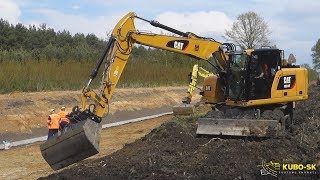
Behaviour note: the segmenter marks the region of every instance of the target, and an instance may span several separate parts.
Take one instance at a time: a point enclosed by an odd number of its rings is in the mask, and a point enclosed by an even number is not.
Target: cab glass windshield
[[[244,54],[233,54],[229,56],[230,58],[230,70],[228,74],[229,93],[229,98],[233,100],[240,100],[245,98],[245,89],[246,71],[248,60],[248,55]]]

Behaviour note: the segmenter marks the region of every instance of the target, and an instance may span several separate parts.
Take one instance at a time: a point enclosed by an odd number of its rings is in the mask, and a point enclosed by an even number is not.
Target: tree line
[[[93,34],[87,34],[79,33],[72,35],[68,30],[59,31],[49,28],[44,24],[39,26],[31,25],[27,27],[21,24],[14,25],[0,18],[0,93],[5,93],[13,91],[32,91],[55,90],[77,90],[82,88],[89,77],[91,71],[100,57],[107,43],[105,40],[99,38]],[[188,84],[188,74],[196,62],[190,57],[154,48],[150,48],[143,46],[135,46],[118,85],[121,87],[127,87],[156,86],[163,85],[167,86]],[[98,76],[94,86],[98,88],[100,80]],[[101,76],[102,71],[98,72]]]
[[[14,25],[5,20],[0,19],[0,61],[16,61],[37,60],[37,61],[44,60],[57,60],[61,61],[69,59],[73,59],[81,61],[94,57],[103,49],[105,42],[93,34],[84,35],[83,33],[79,33],[72,35],[69,31],[65,30],[56,32],[55,30],[46,26],[46,24],[41,24],[38,28],[34,25],[30,25],[27,27],[20,23]]]
[[[30,25],[27,27],[20,23],[14,25],[5,20],[0,19],[0,62],[7,61],[23,62],[35,60],[36,61],[56,61],[60,63],[67,62],[71,60],[79,62],[93,62],[99,58],[107,42],[93,34],[89,34],[77,33],[73,35],[68,30],[56,31],[52,28],[47,27],[46,24],[42,24],[37,27],[34,25]],[[135,46],[130,59],[136,62],[165,63],[163,65],[179,65],[190,64],[190,62],[184,60],[189,58],[183,55],[152,48],[146,48],[143,46]]]

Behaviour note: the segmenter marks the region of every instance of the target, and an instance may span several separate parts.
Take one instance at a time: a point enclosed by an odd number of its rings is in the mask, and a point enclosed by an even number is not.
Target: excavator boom
[[[219,71],[214,74],[205,77],[201,94],[206,103],[213,105],[214,111],[210,111],[205,118],[199,118],[197,134],[249,136],[269,136],[291,125],[295,101],[308,99],[308,73],[306,69],[291,65],[281,65],[283,51],[278,49],[252,49],[236,52],[234,45],[227,43],[223,44],[211,38],[201,37],[189,32],[182,32],[154,21],[150,21],[137,16],[133,13],[129,13],[120,20],[115,27],[105,49],[91,74],[87,84],[82,90],[82,109],[76,106],[73,110],[71,120],[77,122],[64,134],[50,139],[40,147],[43,157],[54,170],[62,168],[98,153],[102,118],[107,111],[113,94],[135,44],[140,44],[190,56],[197,59],[207,61]],[[179,36],[160,35],[153,33],[148,33],[137,31],[134,24],[137,19],[149,23],[153,26],[166,30]],[[103,65],[102,83],[97,93],[89,87]],[[212,57],[215,63],[213,64],[208,61]],[[87,106],[89,100],[94,101]]]
[[[40,146],[41,151],[44,158],[53,169],[57,170],[91,156],[99,152],[99,145],[102,117],[107,110],[112,96],[134,46],[135,43],[187,55],[199,59],[208,60],[213,53],[219,52],[219,59],[224,66],[227,58],[222,48],[222,44],[212,39],[199,37],[194,34],[182,32],[154,21],[149,21],[138,16],[134,13],[129,13],[120,20],[115,27],[105,49],[90,76],[88,83],[83,89],[81,98],[82,104],[82,111],[79,107],[73,109],[73,118],[78,122],[72,126],[66,133],[48,140],[48,141]],[[180,36],[170,36],[151,33],[145,33],[137,31],[134,24],[134,19],[139,19],[147,22],[156,27],[158,27],[176,34]],[[90,85],[96,77],[101,66],[104,66],[102,83],[98,93],[90,89]],[[94,102],[87,107],[87,102],[89,99]]]

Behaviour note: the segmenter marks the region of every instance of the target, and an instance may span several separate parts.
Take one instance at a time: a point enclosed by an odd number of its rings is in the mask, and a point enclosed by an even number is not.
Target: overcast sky
[[[287,58],[291,52],[297,57],[297,63],[307,63],[312,64],[311,49],[319,37],[320,27],[320,1],[312,0],[248,0],[246,1],[234,0],[168,0],[105,0],[0,0],[0,18],[6,19],[11,23],[21,23],[25,25],[44,23],[57,30],[67,29],[73,34],[78,32],[87,33],[93,33],[102,38],[106,38],[107,32],[111,31],[120,18],[129,12],[136,12],[138,16],[148,19],[156,20],[163,24],[176,28],[182,31],[191,32],[204,36],[209,36],[224,43],[222,36],[225,30],[228,29],[239,14],[249,11],[254,11],[264,18],[268,24],[272,33],[271,38],[272,42],[279,48],[285,50],[285,57]],[[154,30],[147,25],[138,23],[137,27],[145,31]]]

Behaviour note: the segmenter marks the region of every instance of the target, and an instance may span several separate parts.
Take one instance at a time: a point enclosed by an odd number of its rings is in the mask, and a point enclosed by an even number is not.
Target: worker
[[[66,130],[66,128],[70,122],[70,121],[67,117],[67,116],[69,113],[67,112],[65,107],[61,107],[61,111],[57,114],[60,116],[60,127],[61,133],[64,133]]]
[[[264,70],[267,70],[265,66],[263,65],[261,61],[259,61],[259,56],[257,55],[253,55],[250,62],[249,67],[249,68],[251,72],[250,76],[250,80],[252,84],[250,90],[251,97],[254,99],[258,99],[262,97],[263,94],[262,89],[264,88],[258,88],[263,86],[265,82],[264,78],[263,80],[264,74]]]
[[[58,135],[59,129],[59,125],[60,117],[59,115],[55,113],[55,109],[51,109],[50,112],[50,114],[48,118],[48,123],[47,121],[49,131],[48,132],[48,139],[49,139],[57,135]]]
[[[264,63],[263,66],[263,76],[264,78],[268,78],[269,73],[267,72],[269,71],[268,64]]]

